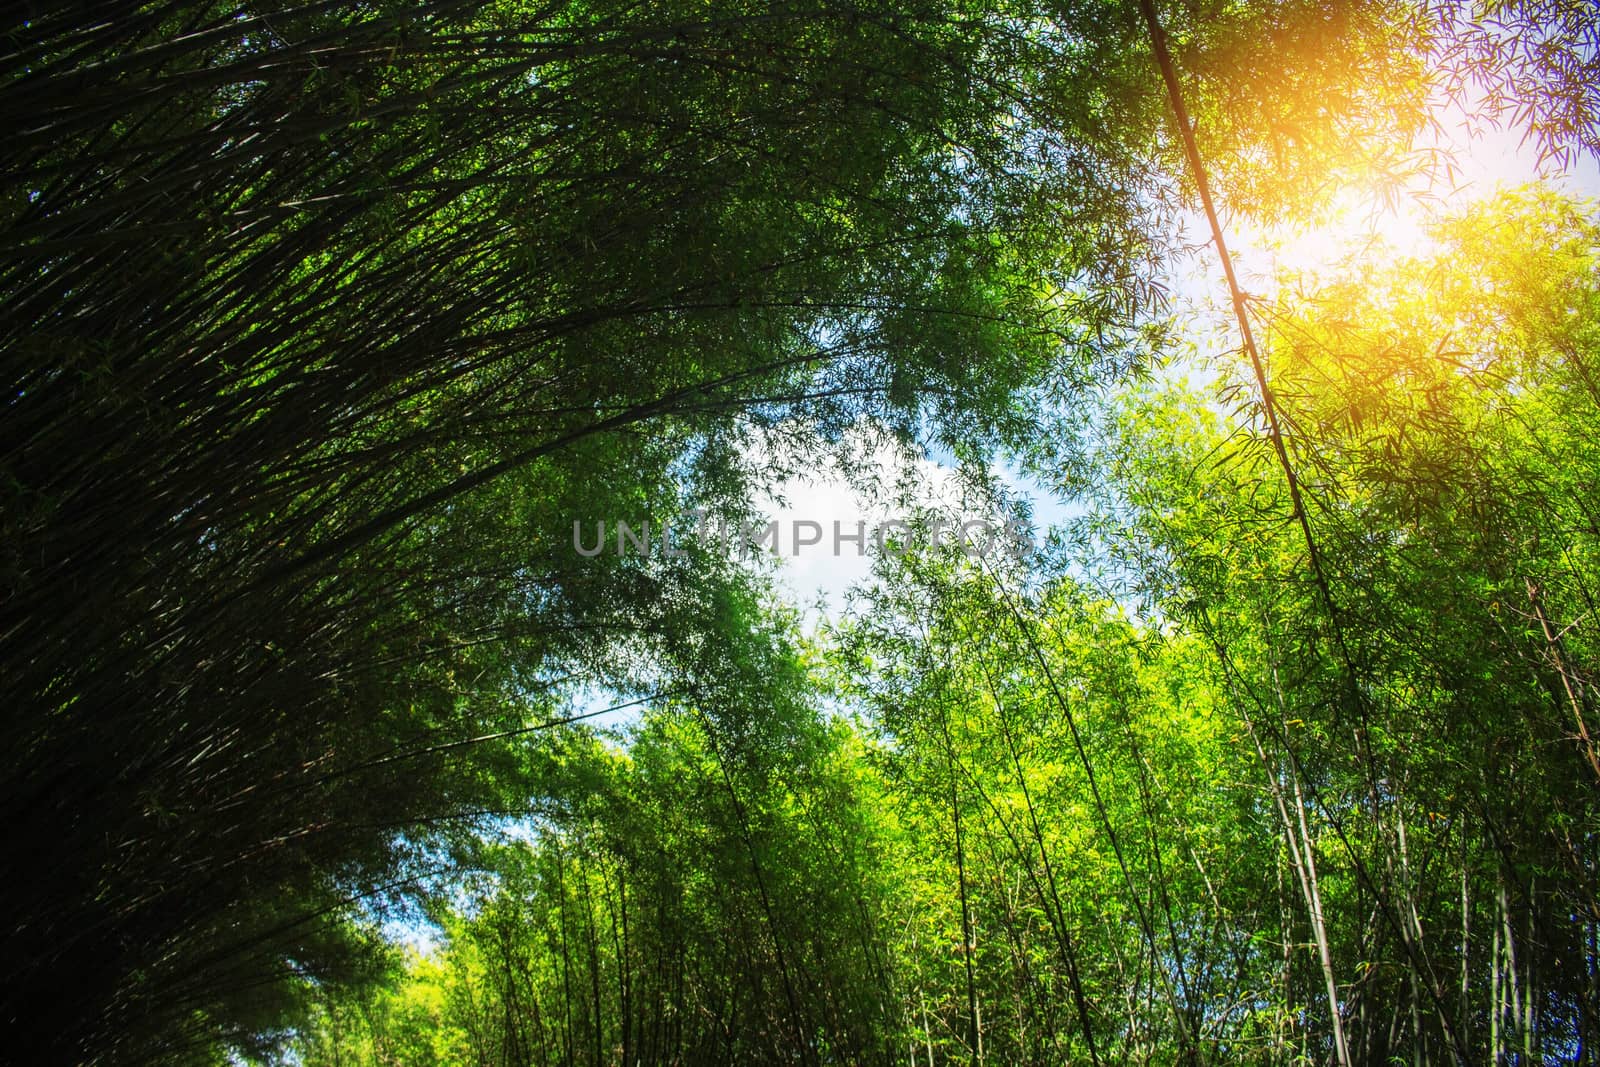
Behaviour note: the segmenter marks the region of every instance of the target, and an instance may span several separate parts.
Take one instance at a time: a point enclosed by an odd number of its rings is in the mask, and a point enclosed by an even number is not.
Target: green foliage
[[[1186,200],[1137,4],[929,1],[907,4],[118,3],[37,5],[7,21],[0,65],[0,375],[0,806],[20,873],[0,883],[8,969],[0,988],[6,1050],[37,1063],[205,1062],[290,1055],[322,1063],[1042,1062],[1327,1058],[1344,1015],[1367,1063],[1396,1052],[1498,1054],[1510,1038],[1569,1050],[1592,1034],[1594,708],[1595,226],[1579,209],[1530,195],[1458,224],[1429,294],[1365,279],[1274,308],[1273,376],[1319,543],[1299,542],[1255,412],[1146,391],[1106,415],[1099,451],[1054,438],[1097,384],[1118,385],[1166,335],[1161,277]],[[1048,572],[991,574],[921,551],[888,571],[858,617],[812,649],[750,571],[704,550],[647,558],[572,551],[572,521],[741,515],[787,472],[740,451],[761,434],[809,433],[852,474],[851,439],[869,427],[977,466],[1008,450],[1048,463],[1104,459],[1111,574],[1136,577],[1138,610]],[[1391,150],[1418,128],[1432,50],[1485,48],[1479,27],[1395,2],[1327,3],[1186,4],[1167,15],[1203,141],[1237,208],[1267,219],[1313,212],[1320,183],[1402,164]],[[1593,146],[1582,79],[1535,100],[1547,144]],[[625,746],[576,724],[575,698],[601,688],[647,707]],[[1585,22],[1567,15],[1512,81],[1584,60]],[[401,953],[380,936],[390,907],[435,920],[438,951]]]
[[[929,547],[882,560],[877,583],[812,654],[784,638],[784,619],[737,595],[716,609],[733,644],[666,655],[666,671],[697,694],[649,713],[621,750],[584,742],[561,749],[569,807],[544,813],[529,843],[499,852],[475,895],[441,910],[442,948],[413,961],[354,1029],[319,1016],[293,1046],[307,1062],[427,1062],[426,1042],[451,1042],[452,1062],[1109,1062],[1566,1061],[1591,1032],[1597,773],[1585,724],[1593,719],[1592,526],[1577,484],[1592,477],[1600,398],[1586,388],[1594,346],[1597,222],[1587,210],[1541,192],[1512,193],[1441,226],[1436,257],[1285,297],[1267,315],[1273,390],[1312,509],[1310,527],[1331,598],[1323,598],[1258,411],[1223,368],[1210,396],[1154,384],[1128,391],[1105,426],[1100,510],[1082,521],[1085,555],[1109,538],[1122,554],[1096,573],[1132,582],[1121,604],[1066,576],[1044,581]],[[394,1004],[436,1005],[424,1035]]]
[[[1244,369],[1223,367],[1217,402],[1177,391],[1132,394],[1104,443],[1114,534],[1151,600],[1212,646],[1213,663],[1285,808],[1283,835],[1316,853],[1332,976],[1356,1061],[1395,1054],[1483,1059],[1520,1047],[1523,1057],[1562,1056],[1590,1033],[1594,993],[1586,977],[1596,900],[1590,838],[1597,824],[1593,796],[1600,779],[1592,742],[1594,525],[1591,516],[1600,396],[1592,389],[1599,233],[1592,209],[1532,190],[1507,194],[1439,227],[1437,255],[1285,296],[1266,312],[1273,394],[1307,504],[1311,542],[1292,521],[1283,470],[1268,446],[1260,403],[1240,387]],[[1316,975],[1306,968],[1305,1004],[1314,1001]],[[1391,1027],[1395,1004],[1411,1014]]]

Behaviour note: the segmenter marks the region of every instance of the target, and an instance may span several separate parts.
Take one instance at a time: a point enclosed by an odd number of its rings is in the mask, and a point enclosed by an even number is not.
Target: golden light
[[[1367,263],[1380,266],[1403,258],[1424,257],[1435,249],[1429,230],[1434,221],[1457,213],[1499,189],[1542,179],[1554,180],[1576,193],[1593,196],[1600,188],[1592,160],[1579,172],[1566,171],[1552,161],[1540,161],[1535,145],[1523,142],[1515,131],[1498,129],[1451,104],[1436,107],[1432,135],[1415,147],[1419,165],[1407,177],[1375,176],[1369,183],[1346,186],[1327,198],[1310,221],[1265,227],[1237,219],[1230,237],[1241,272],[1251,278],[1253,292],[1293,280],[1311,281]]]

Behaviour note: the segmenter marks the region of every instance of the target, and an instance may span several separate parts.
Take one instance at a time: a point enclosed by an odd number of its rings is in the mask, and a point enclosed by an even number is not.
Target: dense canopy
[[[1435,204],[1414,247],[1368,241],[1333,268],[1260,277],[1235,271],[1226,228],[1315,226],[1341,195],[1399,200],[1452,167],[1438,133],[1462,115],[1578,172],[1600,159],[1600,19],[1585,1],[914,0],[910,3],[130,2],[28,4],[4,16],[0,71],[0,802],[10,874],[0,881],[0,1042],[19,1063],[556,1064],[1600,1063],[1600,209],[1551,182]],[[770,562],[693,537],[671,552],[581,551],[576,529],[674,515],[754,530],[796,476],[825,469],[909,517],[850,600],[819,619],[794,607]],[[943,464],[968,506],[1033,537],[1035,552],[973,553],[940,534],[940,506],[880,462],[895,450]],[[1052,538],[1028,519],[1062,501]]]

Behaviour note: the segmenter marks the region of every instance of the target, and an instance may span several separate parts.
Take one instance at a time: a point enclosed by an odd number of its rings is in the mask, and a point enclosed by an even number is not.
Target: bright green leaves
[[[1271,387],[1305,499],[1320,577],[1295,522],[1257,403],[1242,403],[1225,367],[1216,400],[1174,388],[1130,392],[1105,439],[1105,505],[1135,584],[1201,640],[1221,702],[1260,757],[1289,857],[1279,871],[1301,887],[1292,911],[1320,954],[1300,964],[1285,955],[1284,981],[1321,1015],[1313,1031],[1332,1042],[1331,1000],[1359,1006],[1368,997],[1415,1004],[1408,1047],[1484,1051],[1578,1018],[1583,994],[1567,979],[1593,898],[1590,877],[1566,836],[1574,825],[1593,825],[1594,751],[1588,737],[1595,535],[1586,491],[1596,480],[1597,396],[1590,389],[1597,240],[1592,210],[1534,190],[1504,195],[1440,226],[1437,254],[1285,295],[1263,315]],[[1514,986],[1520,999],[1532,982],[1544,989],[1549,1017],[1501,1024]],[[1362,1048],[1379,1041],[1372,1021],[1341,1007],[1346,1036]],[[1523,968],[1531,943],[1560,948],[1525,974],[1509,968],[1506,943],[1514,937]],[[1437,976],[1454,972],[1469,1009],[1441,1010]],[[1533,929],[1484,943],[1482,923]]]

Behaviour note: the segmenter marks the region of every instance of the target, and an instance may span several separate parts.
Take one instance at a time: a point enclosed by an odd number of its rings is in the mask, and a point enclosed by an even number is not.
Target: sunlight
[[[1420,165],[1402,181],[1375,175],[1368,184],[1347,186],[1334,193],[1311,220],[1263,227],[1241,218],[1234,221],[1230,241],[1242,272],[1258,284],[1273,286],[1293,279],[1314,280],[1361,262],[1384,263],[1397,259],[1423,257],[1437,250],[1429,230],[1435,222],[1493,194],[1497,190],[1545,178],[1581,195],[1595,195],[1600,189],[1592,161],[1572,172],[1553,160],[1540,160],[1535,144],[1523,142],[1517,132],[1496,128],[1457,105],[1441,103],[1435,110],[1433,130],[1414,148]]]
[[[1366,190],[1349,189],[1339,193],[1323,219],[1313,224],[1280,227],[1263,235],[1263,248],[1272,259],[1275,270],[1321,276],[1353,260],[1382,259],[1423,256],[1432,248],[1427,223],[1442,207],[1464,204],[1470,197],[1463,189],[1452,190],[1442,199],[1423,199],[1430,194],[1424,189],[1408,190],[1388,204],[1374,203],[1375,197]]]

